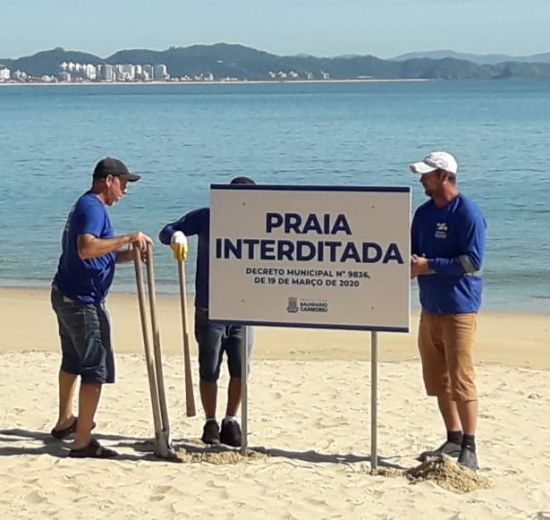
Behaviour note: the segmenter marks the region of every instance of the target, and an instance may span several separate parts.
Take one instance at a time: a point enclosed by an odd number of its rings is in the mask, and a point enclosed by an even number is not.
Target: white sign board
[[[408,332],[410,325],[410,189],[405,187],[347,187],[248,185],[211,185],[210,214],[209,313],[212,320],[255,325],[292,326]]]

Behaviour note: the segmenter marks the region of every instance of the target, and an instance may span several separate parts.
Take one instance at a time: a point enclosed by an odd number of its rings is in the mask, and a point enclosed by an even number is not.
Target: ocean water
[[[481,206],[488,220],[488,247],[485,266],[484,307],[495,309],[550,311],[550,81],[436,82],[210,85],[130,85],[0,87],[0,286],[48,286],[56,269],[63,225],[71,204],[89,187],[92,167],[104,155],[118,156],[144,178],[130,187],[128,196],[109,211],[116,231],[143,230],[156,238],[161,227],[193,208],[207,204],[209,183],[223,183],[238,175],[252,176],[258,183],[312,185],[413,185],[413,208],[426,199],[417,178],[409,173],[407,165],[435,149],[447,149],[459,158],[459,188]],[[167,248],[158,248],[154,259],[158,292],[177,292],[177,270]],[[113,291],[135,291],[132,265],[118,267]],[[192,290],[193,269],[188,269],[188,284]],[[194,265],[195,245],[192,241],[190,263]]]

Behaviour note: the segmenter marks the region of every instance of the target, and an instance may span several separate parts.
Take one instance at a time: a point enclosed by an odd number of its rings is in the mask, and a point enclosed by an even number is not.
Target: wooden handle
[[[185,272],[183,262],[178,261],[178,268],[180,291],[180,297],[183,339],[184,368],[186,407],[186,414],[188,417],[192,417],[196,415],[196,411],[194,397],[190,354],[188,328],[187,319],[187,302],[185,280]]]

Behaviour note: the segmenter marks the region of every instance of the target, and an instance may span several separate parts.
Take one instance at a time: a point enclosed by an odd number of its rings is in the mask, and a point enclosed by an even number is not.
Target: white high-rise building
[[[153,80],[164,80],[168,78],[169,76],[167,70],[167,68],[165,64],[158,64],[154,66]]]
[[[9,81],[11,76],[11,72],[9,68],[0,68],[0,81]]]
[[[116,78],[115,72],[115,68],[113,65],[109,64],[104,64],[99,66],[99,79],[103,81],[113,82]]]
[[[149,81],[154,79],[154,69],[153,65],[149,64],[145,64],[144,66],[143,64],[143,80],[145,81]]]
[[[83,78],[88,80],[92,80],[92,81],[97,79],[97,70],[95,65],[91,64],[87,64],[82,66],[82,74]]]
[[[135,69],[134,65],[128,64],[118,64],[115,66],[116,76],[116,81],[134,81],[135,77]]]

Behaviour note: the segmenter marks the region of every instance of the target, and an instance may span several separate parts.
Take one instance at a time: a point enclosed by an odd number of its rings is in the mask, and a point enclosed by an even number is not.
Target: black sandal
[[[69,426],[66,428],[60,430],[52,429],[51,432],[52,437],[59,440],[63,439],[69,435],[76,432],[77,426],[77,419],[75,416],[73,423]]]
[[[98,458],[102,459],[111,458],[118,456],[118,453],[114,450],[109,449],[101,446],[97,440],[91,439],[90,443],[86,447],[78,449],[71,449],[68,456],[75,458]]]
[[[50,433],[56,439],[61,440],[73,433],[76,433],[77,427],[78,418],[76,416],[73,422],[69,427],[61,430],[52,429]],[[96,425],[94,421],[92,425],[92,430],[95,430]]]

